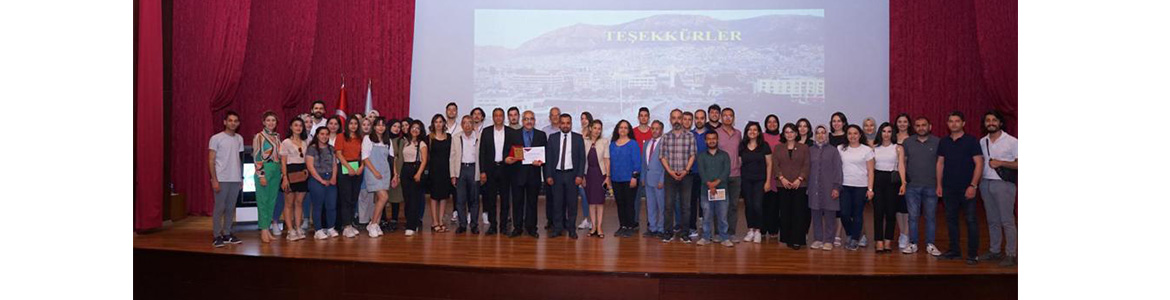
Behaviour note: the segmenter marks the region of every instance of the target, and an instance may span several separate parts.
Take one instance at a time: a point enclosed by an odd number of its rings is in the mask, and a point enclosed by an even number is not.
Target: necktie
[[[653,154],[654,148],[656,144],[656,140],[651,139],[651,145],[647,153],[647,157],[646,159],[647,163],[650,163],[651,158]]]
[[[564,170],[565,160],[565,155],[567,144],[567,138],[568,136],[566,134],[562,133],[562,145],[560,149],[560,164],[558,169],[560,170]]]

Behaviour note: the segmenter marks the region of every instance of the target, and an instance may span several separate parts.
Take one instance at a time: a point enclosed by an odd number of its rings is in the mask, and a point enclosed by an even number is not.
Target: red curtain
[[[251,2],[246,0],[220,1],[176,0],[173,9],[173,80],[174,95],[172,105],[172,133],[171,178],[177,191],[187,195],[189,214],[209,215],[213,205],[206,165],[207,161],[207,140],[213,133],[222,129],[223,110],[232,106],[239,85],[247,42]]]
[[[1003,111],[1010,124],[1015,125],[1017,96],[1016,83],[1016,5],[1015,1],[995,0],[891,0],[890,8],[890,116],[906,111],[913,116],[926,116],[932,121],[934,134],[946,134],[945,118],[953,109],[963,112],[967,119],[966,132],[981,136],[980,119],[983,113],[993,108]],[[1015,133],[1014,126],[1010,126],[1008,132]]]
[[[164,157],[163,144],[163,64],[162,8],[160,0],[137,0],[135,4],[135,20],[134,113],[135,117],[134,132],[134,229],[138,230],[160,227],[162,222],[162,199],[164,195],[162,169]]]
[[[188,194],[189,213],[203,215],[211,213],[212,197],[206,171],[206,143],[211,134],[221,129],[222,109],[234,109],[243,117],[240,132],[249,140],[261,127],[259,119],[263,111],[272,110],[280,116],[279,130],[283,133],[290,117],[307,112],[312,100],[325,100],[329,116],[336,106],[342,75],[346,78],[350,113],[363,111],[367,84],[371,80],[374,97],[373,106],[384,115],[396,117],[406,116],[408,112],[414,9],[414,0],[362,0],[340,1],[295,0],[209,1],[176,0],[174,7],[174,98],[172,128],[171,178],[177,192]]]

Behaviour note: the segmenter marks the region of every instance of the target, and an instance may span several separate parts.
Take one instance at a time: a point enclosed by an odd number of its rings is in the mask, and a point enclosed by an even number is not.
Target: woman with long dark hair
[[[804,144],[811,147],[814,143],[814,134],[813,129],[809,120],[805,118],[800,118],[796,123],[797,132],[798,136],[798,143]]]
[[[843,112],[836,112],[831,115],[830,122],[831,131],[830,129],[829,141],[830,145],[837,146],[847,143],[847,139],[845,130],[850,125],[847,118]]]
[[[908,228],[909,212],[905,196],[901,194],[897,196],[897,207],[896,212],[897,225],[900,232],[898,241],[899,249],[906,248],[909,244],[909,235]],[[911,125],[912,121],[908,113],[900,113],[894,120],[895,143],[903,146],[903,142],[911,136]]]
[[[283,177],[280,155],[280,149],[281,141],[276,130],[278,119],[275,113],[268,111],[263,114],[262,121],[263,129],[253,137],[253,159],[255,167],[256,202],[257,202],[258,225],[260,229],[262,242],[266,243],[271,242],[273,236],[269,229],[276,226],[273,217],[276,199],[279,194],[278,180]]]
[[[376,221],[381,218],[383,208],[389,197],[388,191],[391,186],[398,182],[398,174],[391,167],[390,159],[394,157],[392,150],[387,142],[389,138],[386,120],[382,117],[378,117],[373,120],[372,130],[363,140],[361,153],[363,165],[366,189],[376,195],[371,220],[366,228],[370,238],[381,236],[382,232]]]
[[[360,232],[354,227],[353,219],[362,188],[361,183],[362,179],[361,175],[363,171],[360,163],[361,149],[361,143],[363,139],[363,133],[361,129],[362,117],[358,115],[354,115],[347,119],[346,126],[337,135],[334,144],[336,151],[335,155],[339,165],[337,179],[338,198],[337,209],[337,218],[338,222],[334,230],[341,229],[341,234],[348,238],[353,238]]]
[[[891,245],[895,229],[895,216],[897,208],[897,196],[905,193],[901,186],[905,179],[905,170],[904,165],[900,164],[904,155],[902,146],[895,143],[894,139],[895,135],[892,126],[888,123],[882,123],[877,130],[878,133],[874,142],[874,152],[875,156],[873,182],[873,188],[875,251],[879,253],[887,253],[892,252]]]
[[[402,171],[406,221],[405,232],[408,237],[413,236],[420,228],[425,207],[422,177],[427,166],[428,146],[426,142],[426,134],[425,125],[420,121],[415,120],[411,122],[406,133],[402,156],[404,161]]]
[[[634,135],[634,129],[628,121],[622,120],[617,123],[611,136],[611,141],[609,145],[610,169],[608,182],[610,182],[613,189],[615,200],[618,204],[620,229],[614,234],[618,237],[629,237],[637,234],[638,221],[635,212],[637,186],[642,167],[640,149]]]
[[[304,121],[299,118],[293,118],[289,124],[289,137],[281,142],[282,179],[281,186],[285,193],[285,203],[284,212],[286,229],[289,229],[288,240],[295,241],[305,238],[304,230],[296,225],[302,223],[304,214],[303,202],[305,195],[308,191],[308,182],[309,176],[305,162],[305,155],[307,134]]]
[[[589,236],[603,238],[604,234],[602,228],[607,186],[613,186],[608,183],[610,162],[610,141],[602,137],[603,124],[601,120],[596,119],[590,122],[588,130],[582,130],[585,134],[584,139],[586,159],[584,189],[589,206],[588,218],[592,219]]]
[[[312,203],[313,216],[320,218],[313,222],[316,229],[314,239],[321,240],[338,236],[334,228],[336,219],[337,181],[338,165],[335,157],[336,151],[334,147],[329,144],[330,136],[330,131],[327,126],[317,128],[313,141],[306,152],[306,164],[311,177],[308,182]],[[336,122],[330,117],[330,123]]]
[[[841,155],[843,178],[843,185],[841,189],[841,221],[850,239],[845,246],[847,250],[857,250],[861,238],[864,218],[863,214],[866,201],[874,196],[873,186],[874,182],[874,150],[870,148],[861,128],[856,125],[849,125],[846,130],[848,143],[838,146]]]
[[[445,117],[441,114],[435,114],[432,119],[428,143],[427,167],[429,171],[430,183],[430,198],[432,225],[432,232],[448,232],[447,227],[443,221],[443,216],[445,212],[445,200],[451,197],[454,188],[450,179],[450,163],[451,139],[447,129],[448,124]]]
[[[747,123],[744,129],[744,135],[739,146],[739,153],[741,162],[742,192],[746,206],[745,213],[747,221],[748,231],[743,240],[745,242],[761,243],[762,239],[761,229],[763,222],[763,193],[771,189],[770,175],[774,168],[770,162],[772,158],[772,150],[763,138],[763,131],[759,123],[753,121]]]

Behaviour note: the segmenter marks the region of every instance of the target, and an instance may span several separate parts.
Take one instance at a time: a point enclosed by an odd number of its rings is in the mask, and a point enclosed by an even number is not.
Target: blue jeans
[[[584,191],[583,187],[578,186],[578,193],[580,196],[581,202],[580,200],[581,208],[582,212],[583,210],[583,216],[587,221],[590,216],[589,208],[587,200],[585,191]]]
[[[275,200],[273,216],[272,221],[278,224],[276,225],[282,224],[281,219],[283,211],[285,205],[284,196],[284,192],[278,192]]]
[[[320,217],[313,222],[315,229],[320,230],[326,228],[334,228],[336,216],[337,189],[336,185],[325,186],[315,179],[310,177],[308,180],[309,195],[311,195],[312,203],[312,215]]]
[[[654,186],[645,186],[646,199],[648,230],[655,232],[665,232],[663,214],[665,212],[664,201],[664,190],[656,187],[656,183]]]
[[[842,186],[840,194],[840,212],[842,225],[844,226],[847,234],[852,240],[859,240],[861,237],[861,231],[864,223],[864,212],[867,188],[863,187]]]
[[[708,188],[704,187],[701,193],[701,206],[703,210],[704,218],[702,226],[703,228],[703,238],[712,240],[712,227],[716,225],[719,237],[721,241],[730,240],[730,235],[728,232],[728,204],[730,200],[715,201],[710,201]],[[713,223],[718,222],[718,224]]]
[[[907,187],[905,196],[909,213],[908,227],[909,239],[911,244],[918,244],[918,223],[920,214],[925,217],[926,226],[925,242],[928,244],[934,244],[935,240],[936,224],[935,220],[938,203],[938,198],[934,187]]]

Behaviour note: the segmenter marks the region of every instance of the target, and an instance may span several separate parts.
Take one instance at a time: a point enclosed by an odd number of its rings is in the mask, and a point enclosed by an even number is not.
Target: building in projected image
[[[787,77],[789,78],[771,79],[757,79],[753,86],[753,92],[759,94],[770,94],[786,96],[802,103],[819,100],[823,100],[825,95],[824,82],[824,78],[804,77]]]

